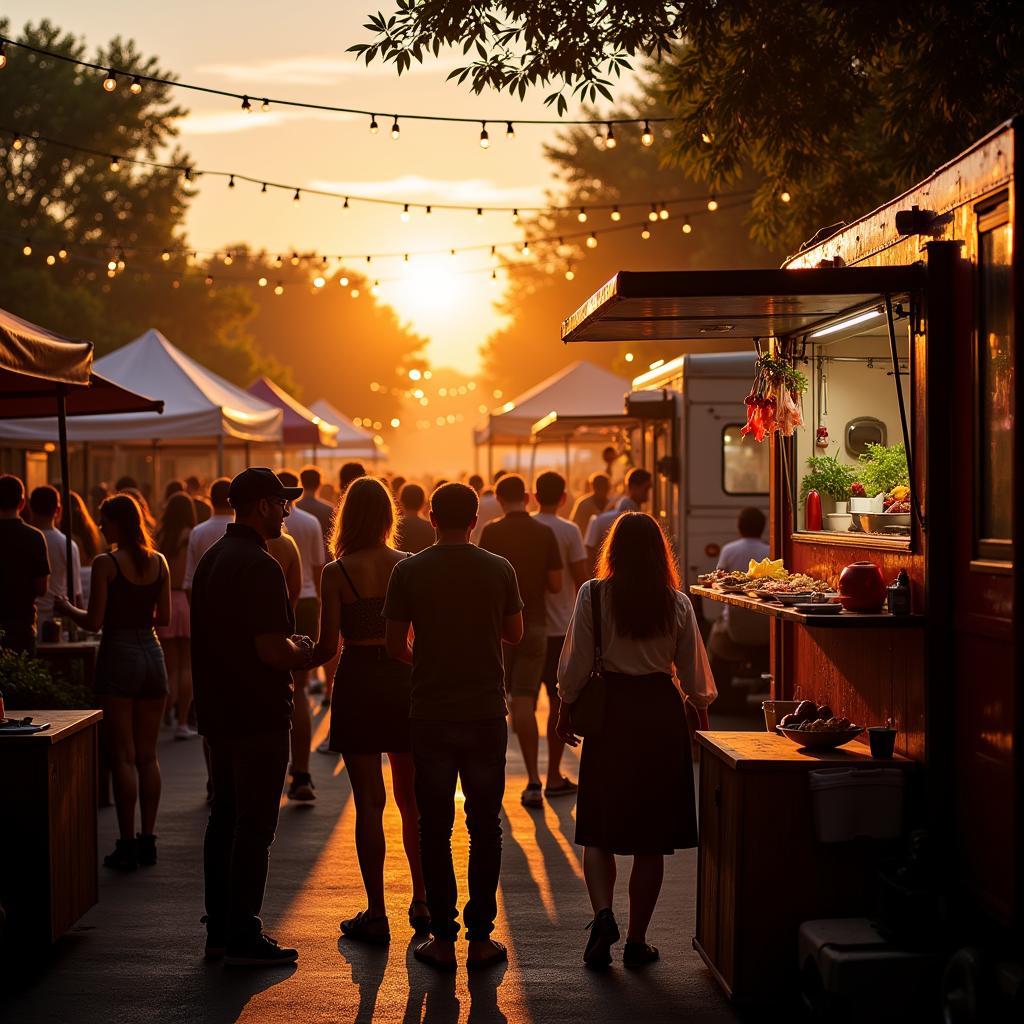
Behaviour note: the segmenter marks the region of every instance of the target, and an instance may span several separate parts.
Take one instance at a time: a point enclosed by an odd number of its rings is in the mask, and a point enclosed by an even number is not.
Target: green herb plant
[[[859,477],[868,497],[873,497],[881,493],[887,493],[899,485],[910,486],[909,471],[904,445],[900,443],[890,446],[868,443],[866,452],[860,456]]]
[[[846,501],[850,496],[851,485],[858,479],[857,467],[839,462],[837,454],[831,455],[811,456],[807,460],[808,471],[802,479],[800,489],[800,503],[805,503],[808,492],[814,490],[836,501]]]

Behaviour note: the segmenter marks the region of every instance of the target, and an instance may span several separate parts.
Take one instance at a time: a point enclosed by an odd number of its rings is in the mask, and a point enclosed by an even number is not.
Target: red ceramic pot
[[[808,492],[805,501],[805,530],[810,531],[821,531],[823,524],[822,508],[819,492],[813,489]]]
[[[842,571],[839,580],[840,601],[845,610],[856,612],[873,613],[881,611],[886,597],[886,585],[880,569],[875,563],[867,561],[859,561],[846,566]]]

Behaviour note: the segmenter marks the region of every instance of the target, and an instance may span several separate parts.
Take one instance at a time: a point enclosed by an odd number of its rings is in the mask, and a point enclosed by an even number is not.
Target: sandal
[[[613,912],[610,908],[600,910],[587,927],[590,933],[583,957],[585,966],[594,970],[606,970],[611,964],[610,947],[618,941],[620,936]]]
[[[543,799],[543,791],[540,783],[529,783],[522,792],[521,797],[521,802],[523,806],[530,808],[539,808],[544,806]]]
[[[370,917],[366,910],[360,912],[352,918],[340,922],[340,930],[346,937],[356,941],[361,941],[369,944],[384,945],[389,943],[391,938],[387,916]]]
[[[549,798],[558,796],[575,794],[578,790],[578,784],[562,775],[558,786],[549,786],[545,788],[544,795]]]
[[[431,919],[426,901],[422,900],[413,899],[410,905],[408,913],[410,925],[416,934],[429,934]],[[426,913],[417,913],[417,908],[421,908],[428,909]]]
[[[657,947],[646,943],[627,941],[624,946],[623,959],[623,966],[629,968],[637,968],[645,966],[658,960],[660,955]]]
[[[508,958],[507,948],[501,943],[495,940],[490,940],[495,949],[492,953],[485,957],[473,959],[467,959],[466,966],[467,971],[477,971],[484,970],[497,964],[507,962]]]
[[[457,969],[457,963],[454,958],[451,961],[441,960],[427,953],[426,950],[430,945],[433,940],[429,940],[416,946],[413,951],[414,958],[435,970],[442,973],[454,973]]]

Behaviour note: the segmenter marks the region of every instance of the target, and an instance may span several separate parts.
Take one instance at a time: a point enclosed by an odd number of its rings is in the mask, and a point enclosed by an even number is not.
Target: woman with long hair
[[[156,863],[156,838],[154,831],[162,784],[156,753],[157,739],[168,690],[165,660],[154,628],[170,622],[171,592],[168,565],[163,555],[155,550],[138,503],[128,494],[118,494],[106,499],[100,507],[100,529],[112,551],[97,557],[93,564],[91,593],[87,610],[76,608],[59,598],[61,611],[90,632],[103,628],[94,683],[104,714],[104,732],[111,769],[120,837],[113,852],[103,859],[108,868],[129,871]],[[141,832],[135,832],[135,808],[138,801],[141,812]]]
[[[168,563],[171,589],[171,611],[169,624],[156,630],[164,652],[169,686],[169,700],[175,709],[176,717],[175,740],[188,740],[197,734],[189,725],[189,716],[193,695],[190,654],[190,614],[189,603],[183,587],[189,538],[196,523],[195,506],[191,497],[183,490],[172,493],[167,499],[156,536],[157,547]]]
[[[322,572],[319,637],[314,654],[314,664],[326,663],[337,654],[340,639],[343,645],[334,684],[331,712],[330,750],[343,754],[355,801],[357,854],[368,902],[367,908],[341,923],[341,933],[352,939],[382,944],[391,940],[384,898],[385,840],[382,817],[387,798],[380,755],[386,752],[391,768],[393,794],[402,819],[403,842],[412,880],[412,900],[409,910],[409,923],[418,934],[430,928],[420,858],[409,725],[411,666],[388,657],[384,647],[385,620],[380,617],[392,570],[407,554],[394,549],[396,513],[391,491],[378,480],[365,476],[350,483],[335,521],[330,549],[335,558]]]
[[[69,494],[69,506],[62,509],[60,529],[67,537],[70,528],[70,535],[77,544],[80,553],[81,567],[80,572],[82,600],[88,602],[90,592],[91,568],[94,558],[103,551],[103,544],[98,528],[81,495],[72,490]]]
[[[647,942],[647,931],[661,889],[665,855],[698,845],[688,716],[707,728],[707,706],[718,696],[690,601],[680,590],[675,558],[658,523],[647,513],[627,512],[615,520],[602,545],[595,577],[581,586],[560,660],[558,678],[561,703],[557,732],[569,746],[580,742],[573,729],[573,707],[588,685],[603,685],[590,678],[595,662],[595,617],[599,624],[603,672],[604,705],[596,726],[587,729],[581,754],[575,842],[584,847],[584,876],[594,913],[583,961],[589,968],[604,969],[611,963],[610,948],[620,938],[612,907],[616,873],[615,854],[634,856],[629,885],[629,918],[623,960],[626,967],[640,967],[658,959],[658,950]]]

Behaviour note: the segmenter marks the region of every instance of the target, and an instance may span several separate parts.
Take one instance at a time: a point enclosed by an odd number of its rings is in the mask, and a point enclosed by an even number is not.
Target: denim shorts
[[[164,697],[168,692],[167,674],[163,652],[154,629],[137,629],[115,628],[103,630],[96,668],[95,689],[97,694],[139,699]]]

